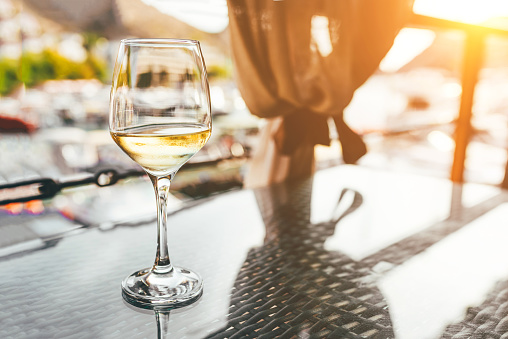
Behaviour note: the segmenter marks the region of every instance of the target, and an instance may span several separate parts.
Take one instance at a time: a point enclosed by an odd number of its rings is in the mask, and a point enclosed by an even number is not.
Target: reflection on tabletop
[[[153,221],[102,231],[95,227],[61,237],[52,247],[5,256],[0,260],[0,271],[14,273],[5,275],[0,284],[0,337],[74,336],[103,338],[130,337],[134,338],[155,337],[224,338],[250,335],[269,337],[280,335],[308,337],[387,338],[433,338],[470,337],[488,332],[495,339],[507,332],[504,319],[508,316],[508,250],[504,241],[508,236],[504,221],[508,218],[508,193],[494,187],[469,184],[457,186],[446,180],[386,172],[351,166],[340,166],[318,172],[312,180],[251,190],[236,191],[209,198],[170,215],[173,236],[169,240],[175,260],[202,273],[205,283],[203,296],[193,305],[172,311],[169,317],[156,318],[154,312],[128,307],[121,297],[119,282],[126,273],[151,261],[155,234]],[[0,217],[0,230],[15,225],[18,217]],[[33,217],[43,225],[53,224],[45,216]],[[15,288],[23,280],[24,289]]]

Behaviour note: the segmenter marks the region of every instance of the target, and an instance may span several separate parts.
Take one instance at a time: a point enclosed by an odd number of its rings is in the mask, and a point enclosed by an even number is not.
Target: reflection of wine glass
[[[170,182],[180,167],[202,148],[209,138],[211,131],[211,122],[209,92],[205,66],[198,41],[187,40],[159,39],[127,39],[121,41],[113,76],[110,106],[110,115],[109,126],[112,137],[119,147],[146,171],[153,184],[156,193],[158,234],[156,258],[153,267],[141,270],[127,277],[122,283],[123,296],[129,301],[144,307],[181,305],[199,298],[204,284],[199,275],[187,269],[172,266],[168,252],[166,222],[166,207]]]
[[[169,332],[168,326],[170,314],[169,311],[163,311],[155,310],[155,314],[157,325],[157,334],[158,334],[157,338],[160,339],[169,338],[168,330]]]

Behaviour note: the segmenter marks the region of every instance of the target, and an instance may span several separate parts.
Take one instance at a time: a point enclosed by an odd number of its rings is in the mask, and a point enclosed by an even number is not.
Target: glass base
[[[172,270],[166,273],[155,273],[152,268],[144,269],[136,272],[124,279],[122,286],[123,296],[126,301],[138,307],[151,308],[156,308],[160,307],[167,308],[176,308],[190,304],[197,300],[201,296],[203,288],[203,280],[198,274],[185,268],[173,267]]]

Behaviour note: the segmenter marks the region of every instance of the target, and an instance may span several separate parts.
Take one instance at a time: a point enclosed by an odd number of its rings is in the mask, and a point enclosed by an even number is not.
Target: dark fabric
[[[308,144],[316,144],[329,145],[330,141],[328,134],[327,118],[325,116],[306,111],[297,111],[292,114],[285,117],[281,126],[276,133],[274,137],[277,147],[282,154],[288,155],[292,154],[301,143]]]
[[[283,116],[285,120],[274,137],[279,151],[284,154],[289,154],[305,143],[328,145],[330,141],[328,136],[327,117],[334,117],[341,140],[346,162],[354,162],[366,152],[365,143],[343,121],[343,110],[350,102],[356,89],[376,71],[380,62],[392,45],[395,37],[411,9],[412,0],[316,0],[312,1],[304,0],[278,1],[268,0],[228,0],[232,49],[235,62],[238,86],[248,107],[253,114],[263,118]]]

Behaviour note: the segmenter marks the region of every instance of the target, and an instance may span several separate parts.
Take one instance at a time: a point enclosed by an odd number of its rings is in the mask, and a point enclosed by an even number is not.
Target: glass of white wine
[[[201,296],[203,285],[202,278],[196,273],[188,269],[173,266],[170,261],[167,242],[166,209],[170,182],[182,165],[204,146],[211,134],[211,114],[209,90],[206,69],[199,43],[193,40],[161,39],[126,39],[121,41],[113,74],[110,107],[109,128],[113,139],[122,150],[145,170],[153,184],[156,195],[157,211],[157,248],[154,266],[136,272],[126,278],[122,283],[123,296],[128,301],[141,307],[173,307],[192,302]]]

